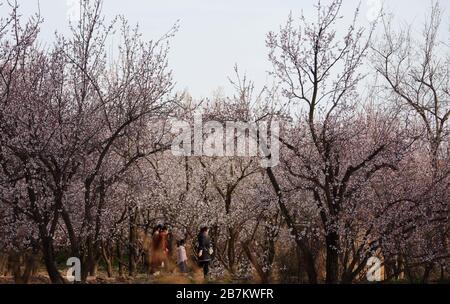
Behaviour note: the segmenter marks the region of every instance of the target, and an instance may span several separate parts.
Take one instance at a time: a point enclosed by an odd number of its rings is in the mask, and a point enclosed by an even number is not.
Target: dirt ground
[[[88,277],[87,283],[90,284],[200,284],[205,283],[202,273],[199,270],[198,272],[190,273],[185,275],[177,273],[170,273],[154,275],[149,276],[144,274],[140,274],[133,278],[127,277],[122,278],[118,277],[108,278],[106,273],[101,273],[96,277]],[[51,283],[48,276],[45,272],[40,272],[31,278],[29,284],[49,284]],[[14,284],[14,278],[11,276],[0,276],[0,284]]]

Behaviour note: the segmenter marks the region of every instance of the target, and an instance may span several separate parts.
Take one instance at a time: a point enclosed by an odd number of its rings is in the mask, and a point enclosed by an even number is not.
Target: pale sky
[[[169,30],[178,19],[181,28],[171,43],[170,65],[174,72],[178,90],[187,88],[195,98],[208,97],[217,87],[224,87],[226,92],[228,85],[227,77],[233,75],[233,65],[238,64],[241,70],[261,88],[268,81],[267,72],[270,68],[267,58],[268,53],[265,44],[265,37],[268,31],[275,31],[285,22],[290,11],[297,17],[303,9],[306,16],[314,20],[313,7],[317,0],[111,0],[104,0],[104,12],[108,18],[118,14],[123,14],[131,24],[138,23],[146,39],[157,38]],[[34,12],[40,3],[41,14],[45,19],[42,29],[41,39],[50,42],[54,31],[63,32],[67,30],[68,11],[71,3],[77,0],[17,0],[24,15]],[[379,3],[383,2],[387,10],[395,14],[400,23],[412,23],[419,28],[423,24],[425,15],[432,2],[425,0],[361,0],[362,6],[360,19],[363,25],[367,23]],[[353,16],[353,11],[359,4],[360,0],[345,0],[342,12],[348,22]],[[449,0],[440,0],[441,6],[448,10]],[[5,8],[1,7],[1,15],[5,14]],[[449,17],[444,22],[448,26]]]

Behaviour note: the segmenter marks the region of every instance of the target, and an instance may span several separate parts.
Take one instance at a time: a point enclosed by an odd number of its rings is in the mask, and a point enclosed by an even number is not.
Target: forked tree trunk
[[[107,274],[110,279],[113,275],[113,271],[112,262],[113,257],[111,251],[111,245],[106,242],[105,241],[102,245],[102,251],[101,249],[103,259],[106,265]]]
[[[313,255],[307,244],[303,242],[300,236],[296,226],[295,222],[290,213],[283,200],[282,194],[282,190],[271,168],[270,167],[266,169],[269,179],[278,198],[278,204],[282,215],[284,219],[291,231],[292,236],[295,237],[296,245],[301,252],[305,261],[306,265],[305,265],[309,283],[312,284],[317,284],[317,273],[315,267],[315,260]]]
[[[25,254],[23,255],[18,253],[16,254],[10,254],[10,267],[14,278],[15,284],[28,284],[31,278],[34,269],[37,262],[34,256],[29,254]]]
[[[42,242],[42,249],[44,261],[50,280],[53,284],[64,284],[65,282],[57,268],[55,264],[54,253],[53,249],[52,240],[48,239],[44,239]]]

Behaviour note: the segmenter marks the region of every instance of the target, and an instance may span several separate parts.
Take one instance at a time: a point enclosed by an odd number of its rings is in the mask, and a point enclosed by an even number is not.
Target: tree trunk
[[[119,277],[122,278],[124,277],[124,270],[123,257],[123,253],[122,248],[120,242],[117,242],[116,248],[117,252],[118,266]]]
[[[102,256],[105,262],[108,278],[111,278],[113,275],[112,259],[111,248],[110,244],[106,243],[105,242],[102,246]]]
[[[55,264],[52,240],[48,239],[43,239],[42,242],[42,249],[44,260],[45,265],[50,279],[53,284],[64,284],[65,282],[58,270]]]
[[[428,263],[425,265],[424,272],[422,279],[422,284],[425,284],[429,282],[430,275],[432,270],[434,266],[434,263]]]
[[[297,245],[303,256],[303,258],[305,262],[305,270],[307,274],[309,284],[317,284],[317,273],[315,267],[315,260],[313,255],[311,252],[300,239],[299,241],[296,241]]]
[[[7,263],[8,257],[5,255],[0,255],[0,276],[2,276],[6,275],[7,269]]]
[[[98,273],[98,259],[94,259],[92,266],[91,264],[90,272],[90,276],[96,277]]]
[[[14,279],[15,284],[28,284],[31,273],[27,264],[27,259],[28,261],[26,254],[25,256],[19,253],[12,253],[14,254],[10,254],[9,260],[10,268],[12,272]],[[22,268],[22,264],[26,264],[23,266]],[[24,268],[23,270],[21,269]]]
[[[242,246],[243,250],[250,262],[252,264],[260,278],[260,282],[263,284],[266,284],[270,282],[270,272],[268,272],[264,271],[263,266],[261,266],[257,259],[253,254],[251,249],[249,243],[243,243]]]
[[[81,279],[82,283],[86,283],[89,275],[93,273],[93,270],[95,266],[95,259],[93,245],[92,240],[92,236],[88,236],[86,242],[87,252],[81,256],[83,256],[82,264]]]
[[[328,233],[326,237],[326,246],[327,250],[326,261],[326,284],[334,284],[338,283],[339,262],[338,243],[338,237],[337,233],[333,231]]]
[[[288,226],[291,230],[291,235],[295,237],[296,244],[302,253],[306,263],[306,270],[308,278],[310,284],[317,284],[317,275],[315,267],[315,261],[313,255],[309,249],[307,244],[302,241],[297,228],[295,222],[290,213],[283,200],[282,194],[282,190],[270,166],[266,171],[270,180],[274,190],[278,198],[278,204],[282,215]]]
[[[130,207],[129,234],[129,276],[134,277],[136,274],[137,267],[136,262],[138,256],[137,247],[137,212],[132,210]]]
[[[231,275],[234,276],[236,272],[235,267],[236,262],[235,259],[235,246],[236,240],[235,233],[234,229],[230,228],[228,230],[229,236],[227,250],[228,265],[228,269]]]

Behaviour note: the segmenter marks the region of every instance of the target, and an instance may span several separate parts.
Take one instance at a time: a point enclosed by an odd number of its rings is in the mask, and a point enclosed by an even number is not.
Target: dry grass
[[[108,278],[106,273],[101,272],[95,277],[88,277],[87,282],[89,284],[201,284],[205,282],[202,271],[197,268],[186,274],[182,274],[175,270],[175,271],[168,273],[162,273],[155,275],[138,274],[136,277],[122,277],[124,278],[116,277]],[[51,284],[50,280],[46,272],[42,271],[32,277],[29,284]],[[0,276],[0,285],[5,284],[15,284],[13,276]]]

